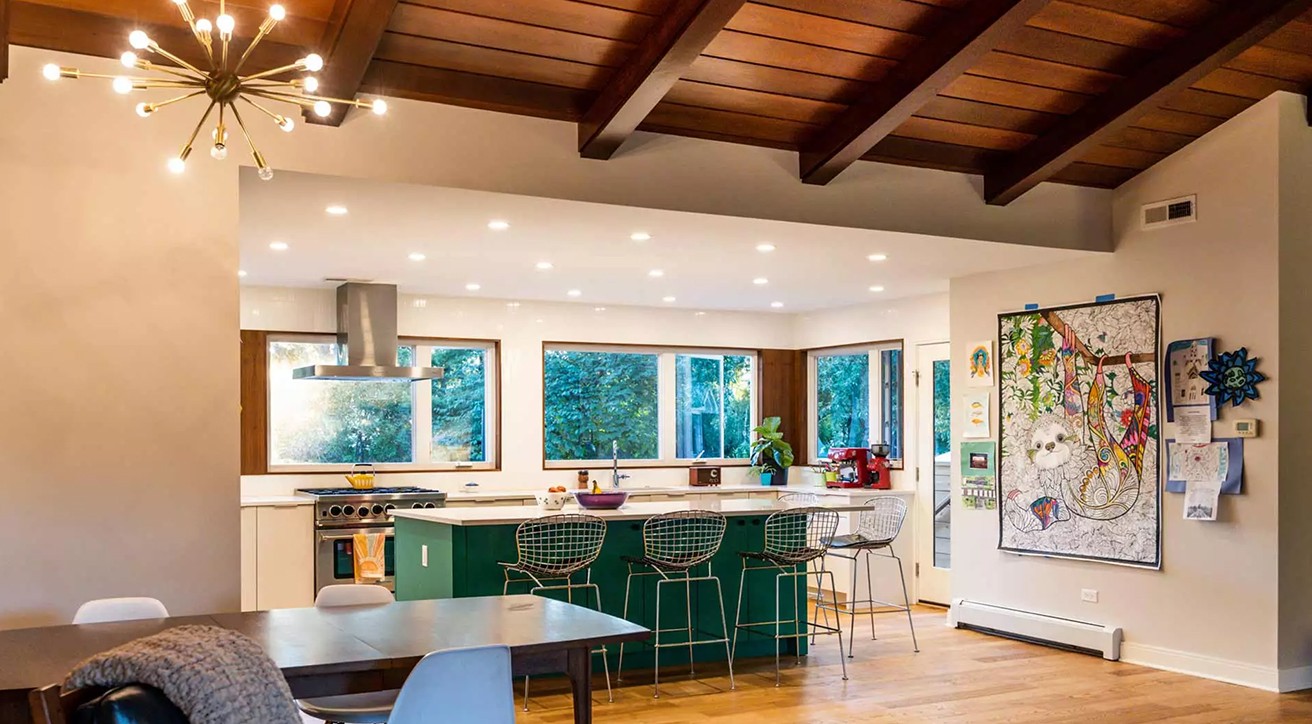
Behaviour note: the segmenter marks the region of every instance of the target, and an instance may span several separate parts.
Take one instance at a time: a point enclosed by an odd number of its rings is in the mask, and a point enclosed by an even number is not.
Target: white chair
[[[338,724],[385,724],[390,721],[398,695],[398,690],[387,690],[298,700],[297,704],[306,715]],[[390,604],[395,600],[392,592],[381,586],[369,584],[342,584],[326,586],[316,595],[315,608],[328,608],[346,606]]]
[[[412,670],[398,694],[389,724],[442,724],[460,722],[476,722],[480,724],[514,724],[515,710],[510,651],[507,646],[486,646],[433,652],[427,655]]]
[[[74,615],[72,624],[85,624],[159,618],[166,618],[170,615],[163,603],[156,599],[147,597],[123,597],[92,600],[81,605]]]

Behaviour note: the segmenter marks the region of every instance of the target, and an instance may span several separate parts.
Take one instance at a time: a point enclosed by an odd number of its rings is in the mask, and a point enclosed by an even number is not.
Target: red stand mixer
[[[837,468],[837,479],[826,483],[826,488],[866,488],[886,490],[891,488],[891,479],[889,462],[890,446],[886,444],[876,443],[867,448],[830,448],[829,458],[833,466]]]

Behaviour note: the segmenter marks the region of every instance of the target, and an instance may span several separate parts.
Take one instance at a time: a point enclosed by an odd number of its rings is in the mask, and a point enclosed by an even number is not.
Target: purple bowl
[[[617,509],[625,503],[629,494],[625,490],[600,493],[578,492],[575,496],[578,503],[583,509]]]

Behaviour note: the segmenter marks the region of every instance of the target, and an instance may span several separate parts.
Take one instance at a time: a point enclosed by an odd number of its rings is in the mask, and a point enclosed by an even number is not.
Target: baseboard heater
[[[956,627],[1077,652],[1097,655],[1108,660],[1119,660],[1122,628],[1073,620],[963,599],[954,599],[950,619]]]

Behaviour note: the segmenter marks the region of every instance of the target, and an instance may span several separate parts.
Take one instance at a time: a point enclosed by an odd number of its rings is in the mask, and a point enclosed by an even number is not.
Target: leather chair
[[[35,724],[189,724],[187,717],[155,687],[134,684],[105,689],[87,689],[63,691],[56,684],[34,691],[29,698]]]

